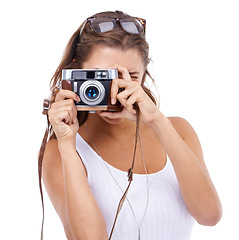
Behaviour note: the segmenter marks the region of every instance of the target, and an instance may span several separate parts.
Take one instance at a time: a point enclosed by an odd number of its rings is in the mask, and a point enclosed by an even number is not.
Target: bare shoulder
[[[175,129],[179,135],[182,139],[194,153],[198,158],[201,162],[204,162],[202,148],[201,149],[201,144],[197,135],[197,134],[191,125],[186,119],[179,117],[168,117],[168,118]]]
[[[168,118],[173,126],[176,130],[182,139],[187,138],[188,134],[193,134],[195,135],[196,133],[190,123],[185,119],[181,117],[168,117]]]

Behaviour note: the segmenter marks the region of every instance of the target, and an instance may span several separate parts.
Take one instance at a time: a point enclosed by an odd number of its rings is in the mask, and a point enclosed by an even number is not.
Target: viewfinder
[[[95,78],[98,79],[107,79],[108,77],[108,72],[106,71],[96,71]]]

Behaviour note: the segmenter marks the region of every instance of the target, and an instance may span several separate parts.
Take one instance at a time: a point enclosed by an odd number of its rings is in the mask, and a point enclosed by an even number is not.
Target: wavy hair
[[[144,34],[131,34],[125,31],[117,24],[115,29],[111,31],[103,33],[97,33],[92,30],[88,23],[80,37],[80,33],[84,23],[76,30],[76,31],[72,36],[69,41],[65,49],[62,59],[51,80],[50,87],[52,91],[60,81],[63,69],[70,69],[77,68],[81,69],[84,62],[87,61],[91,54],[94,49],[99,46],[104,46],[114,48],[118,48],[124,51],[130,49],[137,49],[141,55],[146,70],[143,76],[142,83],[142,87],[155,104],[157,104],[156,99],[151,91],[145,85],[145,80],[148,75],[154,83],[154,81],[147,69],[148,63],[150,62],[149,55],[149,47]],[[101,16],[108,17],[118,18],[129,17],[129,15],[119,11],[113,12],[110,11],[98,13],[92,16],[93,17]],[[77,117],[81,126],[86,120],[89,112],[78,111]]]
[[[89,24],[85,26],[84,31],[81,32],[84,22],[76,31],[72,36],[69,41],[66,47],[61,61],[52,78],[50,84],[50,88],[52,92],[61,81],[62,73],[62,69],[67,69],[82,68],[84,62],[87,61],[96,47],[101,46],[121,49],[123,51],[130,49],[137,49],[141,55],[144,65],[145,69],[146,69],[142,80],[141,85],[144,90],[151,99],[157,106],[157,102],[150,89],[145,86],[145,81],[147,76],[149,76],[154,84],[154,81],[147,69],[147,67],[150,61],[149,56],[149,47],[147,42],[145,38],[145,34],[131,34],[125,31],[121,28],[119,24],[116,24],[116,27],[111,31],[99,34],[95,32],[90,28]],[[48,126],[39,152],[38,161],[39,185],[40,189],[43,211],[42,228],[41,235],[41,239],[43,239],[44,210],[44,204],[43,197],[41,180],[42,174],[42,165],[46,143],[49,135],[51,139],[56,137],[52,128],[50,124]],[[100,16],[117,18],[130,17],[130,16],[120,11],[116,11],[114,12],[104,12],[93,15],[92,17]],[[88,111],[78,111],[77,116],[81,126],[87,119],[88,115]],[[138,135],[138,130],[139,119],[137,113],[136,140]],[[135,147],[133,161],[134,163],[135,152],[137,143],[137,139],[135,142]],[[133,164],[132,167],[133,170]]]

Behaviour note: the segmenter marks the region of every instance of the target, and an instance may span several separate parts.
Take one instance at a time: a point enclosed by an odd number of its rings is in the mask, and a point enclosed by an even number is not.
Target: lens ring
[[[105,96],[105,89],[103,85],[99,81],[93,80],[87,80],[80,86],[79,91],[79,95],[82,101],[83,102],[87,105],[91,105],[91,106],[95,105],[99,105],[103,100]],[[97,94],[93,97],[89,96],[89,89],[93,89],[98,93],[94,93]]]

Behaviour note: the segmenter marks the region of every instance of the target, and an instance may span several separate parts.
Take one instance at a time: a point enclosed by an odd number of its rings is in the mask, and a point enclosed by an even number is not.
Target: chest
[[[173,168],[169,159],[166,168],[161,172],[148,176],[148,181],[145,175],[134,175],[132,184],[128,193],[127,198],[119,215],[116,226],[113,239],[120,239],[124,236],[122,239],[137,239],[137,235],[139,226],[143,226],[141,228],[142,239],[158,239],[158,235],[163,239],[189,239],[184,234],[189,236],[191,227],[193,223],[193,219],[189,213],[181,195]],[[126,189],[128,182],[125,174],[113,168],[109,168],[109,171],[104,172],[104,178],[101,173],[96,174],[91,178],[89,180],[92,191],[101,209],[105,219],[108,231],[110,231],[114,220],[115,214],[119,200],[122,196],[122,192]],[[177,237],[178,233],[182,234],[182,237]],[[96,169],[101,169],[99,165]],[[148,191],[150,195],[146,195]]]
[[[167,158],[165,150],[162,145],[158,140],[154,138],[150,139],[141,137],[138,141],[135,158],[134,167],[134,173],[145,174],[145,168],[147,169],[147,173],[154,173],[159,171],[163,169],[166,164]],[[123,171],[127,171],[132,165],[135,144],[133,139],[125,141],[126,142],[110,141],[96,142],[95,146],[90,142],[92,148],[100,154],[100,155],[107,163],[116,168]]]
[[[161,171],[155,174],[147,175],[135,174],[125,202],[117,220],[113,239],[137,239],[137,235],[139,227],[142,223],[141,233],[142,239],[148,239],[157,240],[159,235],[161,239],[174,239],[183,240],[190,239],[190,233],[194,222],[182,198],[174,170],[169,158],[168,157],[166,167]],[[108,233],[110,232],[115,215],[116,210],[123,193],[128,185],[127,173],[122,172],[115,168],[115,162],[110,162],[112,166],[107,165],[84,142],[80,142],[77,149],[88,172],[88,181],[93,194],[104,216]],[[113,152],[113,145],[111,145],[108,152]],[[163,152],[162,150],[153,152],[159,154]],[[114,159],[121,159],[116,154]],[[145,151],[150,153],[149,148]],[[89,150],[82,150],[85,148]],[[144,145],[142,141],[142,146]]]

